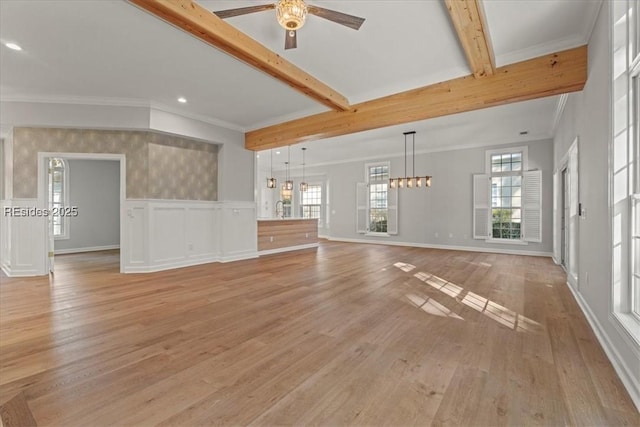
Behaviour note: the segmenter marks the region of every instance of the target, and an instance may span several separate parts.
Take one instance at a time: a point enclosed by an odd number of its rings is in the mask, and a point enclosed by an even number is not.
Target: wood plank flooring
[[[27,413],[40,426],[72,426],[329,425],[512,426],[529,425],[640,425],[640,417],[567,288],[565,273],[548,258],[326,242],[317,249],[225,264],[212,264],[144,275],[120,275],[117,251],[57,256],[53,278],[0,278],[0,405],[19,402],[12,414]]]

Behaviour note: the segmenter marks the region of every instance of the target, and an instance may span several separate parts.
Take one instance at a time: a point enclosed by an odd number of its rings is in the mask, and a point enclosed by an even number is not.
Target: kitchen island
[[[314,248],[318,247],[318,219],[292,218],[269,218],[267,219],[258,219],[258,249],[259,255],[265,255],[274,253]]]

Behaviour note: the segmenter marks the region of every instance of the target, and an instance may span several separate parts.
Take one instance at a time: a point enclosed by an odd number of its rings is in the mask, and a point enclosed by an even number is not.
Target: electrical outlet
[[[270,236],[270,242],[273,242],[274,241],[274,237],[272,236]]]
[[[449,238],[453,238],[453,233],[449,233]]]
[[[439,238],[439,233],[437,232],[435,232],[434,236],[435,234],[435,238]]]
[[[305,233],[305,238],[309,238],[309,233]]]

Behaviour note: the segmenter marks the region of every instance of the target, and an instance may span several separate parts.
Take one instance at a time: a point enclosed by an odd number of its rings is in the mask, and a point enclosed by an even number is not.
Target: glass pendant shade
[[[293,182],[292,180],[288,180],[286,181],[284,186],[285,190],[292,190],[293,188]]]
[[[308,190],[308,184],[305,182],[301,182],[300,185],[300,191],[305,192]]]
[[[407,187],[408,188],[413,188],[414,186],[414,177],[408,177],[407,179],[406,177]]]
[[[421,177],[417,177],[416,180],[416,187],[419,188],[423,186],[423,178]]]
[[[398,179],[396,178],[391,178],[389,182],[389,185],[391,189],[393,189],[397,188]]]
[[[298,30],[304,25],[308,11],[306,4],[303,0],[279,0],[276,6],[276,14],[278,22],[285,30]]]
[[[400,188],[404,188],[405,186],[405,178],[398,178],[398,187]]]
[[[428,187],[431,187],[432,178],[431,176],[427,176],[426,179],[426,185],[424,186]]]

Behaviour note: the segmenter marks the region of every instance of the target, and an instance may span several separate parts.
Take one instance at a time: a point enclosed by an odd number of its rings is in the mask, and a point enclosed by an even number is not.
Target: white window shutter
[[[473,175],[473,235],[474,239],[485,239],[489,237],[489,218],[490,208],[489,199],[490,193],[489,176],[485,174],[480,174],[476,175]]]
[[[541,193],[542,175],[540,170],[534,171],[527,171],[523,173],[523,198],[522,202],[523,210],[523,237],[526,242],[542,242],[542,197]]]
[[[388,188],[387,199],[388,204],[387,225],[387,233],[393,235],[398,235],[398,189]]]
[[[356,205],[357,209],[356,228],[357,233],[365,234],[368,230],[367,205],[368,194],[367,189],[367,183],[356,183]]]

